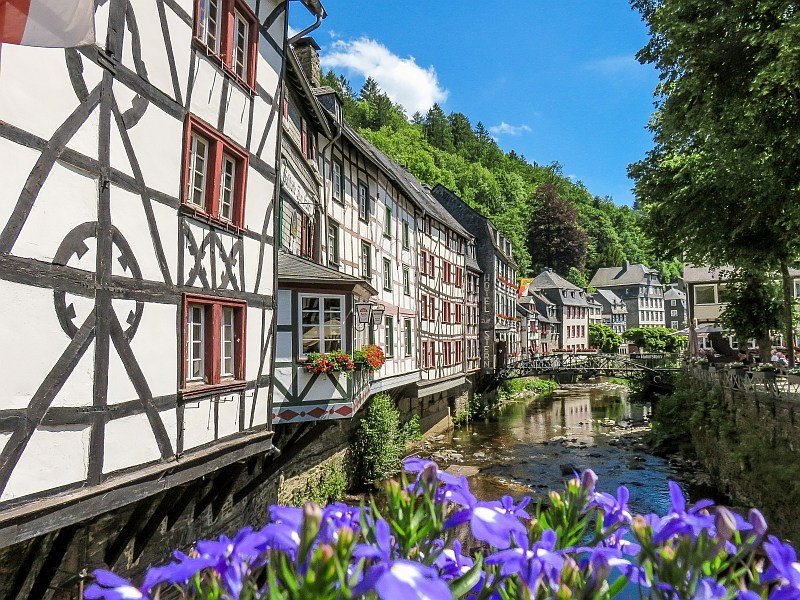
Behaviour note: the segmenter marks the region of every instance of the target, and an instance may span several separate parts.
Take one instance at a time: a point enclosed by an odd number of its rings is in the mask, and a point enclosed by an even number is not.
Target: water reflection
[[[632,509],[637,512],[665,512],[670,506],[667,481],[676,475],[665,460],[645,453],[641,446],[620,446],[617,440],[623,432],[646,426],[651,413],[651,405],[631,402],[626,389],[620,386],[596,386],[578,385],[561,388],[549,398],[510,404],[492,419],[457,428],[447,436],[440,446],[454,450],[464,457],[456,463],[478,467],[482,471],[471,478],[473,489],[479,498],[490,499],[508,493],[515,497],[561,487],[564,477],[562,473],[577,469],[593,468],[599,477],[601,489],[613,491],[621,484],[630,488]]]

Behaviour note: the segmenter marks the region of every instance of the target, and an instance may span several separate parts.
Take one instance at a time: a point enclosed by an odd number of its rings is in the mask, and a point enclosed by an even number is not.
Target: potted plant
[[[380,369],[386,363],[386,357],[384,351],[379,346],[370,344],[363,347],[362,349],[354,351],[353,356],[353,361],[357,368],[369,371],[371,373]]]
[[[776,378],[776,373],[777,369],[775,365],[771,363],[761,363],[753,373],[753,381],[759,383],[757,382],[765,383],[774,382]]]
[[[709,368],[709,362],[708,358],[701,358],[697,360],[697,364],[700,368],[704,370],[708,370]]]
[[[327,374],[340,373],[349,373],[355,370],[355,364],[351,355],[343,351],[335,351],[328,353],[309,353],[306,358],[305,367],[307,372],[318,374],[323,373]]]

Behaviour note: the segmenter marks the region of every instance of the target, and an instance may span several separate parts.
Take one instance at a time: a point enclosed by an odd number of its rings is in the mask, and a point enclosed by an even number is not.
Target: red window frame
[[[225,389],[238,389],[245,385],[246,335],[246,315],[247,303],[243,301],[188,294],[183,295],[182,317],[183,327],[181,377],[182,387],[180,391],[182,396],[194,396]],[[187,381],[188,373],[187,369],[189,334],[189,305],[202,305],[204,309],[204,362],[205,372],[203,381]],[[222,378],[221,373],[221,362],[222,356],[221,341],[222,311],[224,307],[234,308],[234,375]]]
[[[193,38],[195,43],[202,47],[206,52],[208,56],[214,58],[223,68],[226,73],[252,90],[256,91],[256,70],[258,51],[259,23],[257,17],[244,0],[220,0],[221,10],[221,18],[220,49],[218,54],[207,47],[205,43],[200,37],[200,0],[194,0]],[[249,23],[249,32],[247,64],[247,76],[244,80],[235,72],[233,62],[234,39],[235,31],[234,11],[238,11]]]
[[[247,174],[249,167],[249,156],[246,151],[211,126],[192,114],[188,114],[185,128],[183,162],[184,161],[181,185],[181,203],[196,213],[201,214],[215,222],[240,228],[244,227],[244,212],[246,196]],[[190,196],[188,188],[193,166],[191,162],[191,141],[194,134],[208,141],[209,149],[205,195],[205,208],[201,208],[190,201]],[[223,155],[231,156],[236,162],[235,185],[232,209],[232,217],[230,221],[219,216],[220,194],[220,182],[222,171]]]
[[[429,296],[429,320],[434,321],[436,320],[436,298],[433,296]]]
[[[428,297],[426,294],[422,294],[420,299],[421,311],[421,320],[426,321],[428,320]]]
[[[420,252],[421,274],[426,275],[428,270],[427,267],[427,254],[424,250]]]
[[[428,257],[428,276],[431,277],[435,277],[435,258],[433,254],[429,252]]]
[[[443,311],[442,322],[445,323],[450,323],[452,318],[451,311],[451,303],[446,301],[442,302],[442,313]]]
[[[461,324],[462,320],[462,316],[461,305],[457,303],[456,305],[455,303],[455,323],[457,324]]]

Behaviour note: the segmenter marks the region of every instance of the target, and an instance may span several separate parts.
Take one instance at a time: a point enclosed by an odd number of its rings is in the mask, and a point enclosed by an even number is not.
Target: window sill
[[[241,236],[244,228],[232,222],[211,215],[202,209],[184,201],[181,203],[180,210],[181,213],[194,218],[207,224],[217,228],[223,229],[235,235]]]
[[[180,389],[178,393],[179,397],[185,400],[189,400],[206,396],[230,393],[244,390],[247,383],[243,380],[226,380],[218,384],[192,383],[187,384],[184,388]]]
[[[221,69],[224,76],[231,80],[247,94],[252,97],[258,94],[255,84],[256,79],[253,75],[253,84],[243,79],[231,69],[231,68],[225,61],[223,56],[212,51],[197,37],[193,37],[192,42],[194,47],[201,52],[212,62]]]

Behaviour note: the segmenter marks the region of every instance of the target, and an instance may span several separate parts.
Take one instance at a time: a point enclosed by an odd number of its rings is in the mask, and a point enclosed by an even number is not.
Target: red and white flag
[[[0,0],[0,43],[17,44],[31,46],[60,48],[75,47],[95,43],[94,16],[95,0]]]

